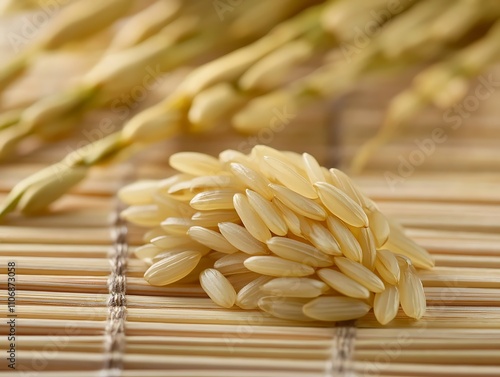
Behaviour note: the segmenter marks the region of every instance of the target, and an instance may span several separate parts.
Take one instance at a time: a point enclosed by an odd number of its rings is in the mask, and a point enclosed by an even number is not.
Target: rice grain
[[[358,241],[348,228],[341,220],[334,216],[328,216],[326,223],[329,230],[335,238],[338,243],[343,254],[345,256],[351,260],[357,262],[361,262],[362,258],[362,250],[360,245]]]
[[[325,177],[320,165],[314,157],[308,153],[304,153],[302,156],[306,172],[310,182],[313,184],[319,182],[325,182]]]
[[[275,278],[266,283],[261,286],[261,290],[268,295],[283,297],[308,298],[314,298],[319,296],[328,291],[329,287],[324,283],[318,280],[307,278],[285,277],[283,278]]]
[[[176,217],[170,217],[161,222],[161,226],[164,231],[169,235],[186,235],[188,231],[191,227],[196,225],[190,218]]]
[[[374,303],[374,313],[377,320],[383,325],[387,324],[395,318],[398,312],[400,300],[399,297],[399,292],[397,287],[390,285],[382,292],[375,294]]]
[[[231,223],[229,222],[219,223],[219,229],[221,233],[226,239],[230,243],[236,248],[248,254],[253,255],[262,255],[270,253],[266,245],[253,237],[246,228],[237,224]]]
[[[222,307],[227,308],[234,306],[236,299],[236,291],[224,275],[219,271],[210,267],[201,272],[199,278],[200,284],[203,289],[212,300],[213,302]]]
[[[210,211],[201,211],[197,212],[192,215],[191,219],[196,225],[206,227],[217,227],[219,223],[224,222],[238,223],[240,220],[238,215],[235,210],[214,210]]]
[[[370,224],[369,228],[373,234],[377,249],[378,248],[382,248],[388,240],[390,235],[390,226],[386,218],[380,211],[376,209],[372,211],[366,211]]]
[[[170,284],[181,279],[190,273],[196,266],[202,257],[201,253],[194,251],[184,251],[184,252],[173,254],[152,265],[145,273],[144,278],[150,284],[156,286],[162,286]]]
[[[284,204],[277,198],[273,198],[272,202],[281,213],[284,220],[288,228],[293,234],[297,235],[301,235],[301,223],[297,215]]]
[[[357,227],[367,227],[369,224],[368,218],[361,207],[341,190],[334,186],[325,182],[318,182],[313,185],[318,189],[318,195],[325,206],[331,213],[350,225]]]
[[[232,189],[221,189],[219,190],[204,191],[195,195],[190,201],[190,205],[193,209],[207,211],[210,210],[224,210],[236,208],[233,203],[233,198],[239,191]]]
[[[370,270],[373,271],[375,268],[375,264],[377,253],[374,237],[370,229],[371,228],[360,228],[360,234],[358,239],[362,250],[362,264]]]
[[[306,239],[312,243],[317,249],[326,254],[331,255],[338,256],[342,255],[339,243],[325,226],[319,223],[305,219],[301,223],[302,233]]]
[[[215,231],[205,228],[198,226],[193,226],[188,230],[187,234],[195,241],[211,249],[224,253],[228,254],[232,254],[238,252],[238,249],[232,245],[219,233]]]
[[[398,286],[400,294],[402,308],[406,315],[411,318],[420,319],[425,314],[426,308],[426,302],[425,295],[422,283],[418,277],[413,271],[413,266],[408,266],[401,271],[401,277]]]
[[[346,296],[355,298],[364,299],[369,298],[370,294],[369,290],[364,286],[352,279],[342,273],[332,269],[321,268],[323,269],[318,270],[317,273],[321,280],[322,280],[332,288]]]
[[[318,196],[311,183],[299,174],[294,168],[282,161],[274,157],[268,156],[264,156],[264,161],[268,166],[274,178],[275,178],[286,187],[300,195],[310,199],[316,199]]]
[[[249,257],[247,254],[238,252],[239,253],[229,254],[225,255],[217,259],[214,264],[214,268],[218,270],[224,275],[230,275],[235,274],[246,273],[250,271],[248,270],[244,264],[245,260]]]
[[[269,276],[260,276],[250,282],[242,288],[238,293],[236,300],[236,305],[243,309],[254,309],[258,307],[258,302],[260,298],[266,295],[262,290],[261,287],[268,282],[273,278]]]
[[[335,257],[334,259],[335,263],[342,272],[349,277],[364,286],[369,290],[376,293],[381,292],[385,289],[384,283],[371,271],[367,268],[361,264],[352,261],[344,257]]]
[[[150,242],[159,248],[166,250],[169,249],[180,248],[184,248],[188,249],[194,247],[200,247],[205,249],[209,249],[194,241],[187,235],[163,235],[158,237],[153,238]]]
[[[270,182],[267,178],[241,163],[231,163],[230,168],[231,172],[241,181],[241,183],[258,193],[268,200],[272,199],[274,195],[272,191],[268,186]]]
[[[271,232],[277,235],[283,236],[288,233],[288,228],[285,221],[281,215],[279,211],[273,203],[267,200],[262,196],[256,192],[251,190],[247,189],[246,194],[250,204]]]
[[[314,274],[315,271],[313,267],[296,262],[273,256],[252,256],[244,261],[244,266],[249,270],[264,275],[278,277],[301,277]]]
[[[377,251],[377,259],[375,265],[376,270],[382,278],[390,284],[395,285],[399,282],[400,276],[400,268],[397,259],[391,251],[382,249]]]
[[[284,237],[273,237],[266,242],[271,251],[282,258],[290,260],[314,267],[325,267],[333,265],[333,261],[331,257],[323,253],[314,247],[303,242]]]
[[[164,218],[158,210],[158,208],[154,205],[135,205],[128,208],[121,212],[121,217],[126,220],[132,223],[140,226],[149,227],[153,227],[160,223]]]
[[[218,159],[206,154],[195,152],[179,152],[170,156],[169,163],[173,168],[180,172],[190,174],[197,176],[216,174],[222,170],[222,166]]]
[[[271,233],[265,224],[260,217],[254,210],[250,204],[248,198],[243,194],[235,194],[233,199],[234,207],[244,225],[251,235],[258,240],[262,242],[265,242],[272,237]]]
[[[313,320],[310,318],[303,313],[303,307],[308,301],[307,299],[295,298],[289,298],[275,297],[269,296],[267,297],[263,297],[258,301],[258,305],[260,309],[270,314],[275,317],[288,320],[305,322]]]
[[[326,219],[327,215],[325,209],[317,203],[311,199],[303,197],[303,196],[281,185],[275,184],[270,184],[269,186],[274,192],[277,198],[285,205],[295,212],[306,217],[316,220],[322,221]]]
[[[303,312],[307,317],[322,321],[331,321],[335,322],[340,321],[344,321],[356,319],[362,317],[367,314],[371,307],[362,301],[348,297],[337,296],[333,297],[319,297],[304,305]]]

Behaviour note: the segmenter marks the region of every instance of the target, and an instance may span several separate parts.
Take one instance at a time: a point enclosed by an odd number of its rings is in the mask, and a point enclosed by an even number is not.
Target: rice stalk
[[[114,22],[122,17],[128,12],[132,5],[133,0],[112,0],[100,2],[90,7],[88,3],[83,1],[75,1],[62,8],[50,22],[47,28],[44,28],[40,36],[29,46],[28,50],[23,51],[20,55],[12,60],[4,67],[0,68],[0,91],[2,91],[28,68],[33,58],[45,51],[49,51],[58,49],[66,45],[89,37],[106,28]]]

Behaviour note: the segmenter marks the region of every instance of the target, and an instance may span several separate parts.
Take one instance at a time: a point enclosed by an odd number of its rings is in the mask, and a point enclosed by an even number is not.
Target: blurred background
[[[497,125],[500,81],[500,20],[500,4],[493,0],[378,0],[369,2],[358,0],[306,1],[302,0],[252,1],[104,0],[98,3],[86,0],[1,0],[0,5],[1,50],[0,81],[0,130],[1,188],[6,191],[23,178],[72,154],[66,161],[94,169],[83,173],[100,177],[87,190],[115,192],[116,187],[102,182],[109,171],[124,169],[120,162],[135,161],[135,176],[164,176],[167,157],[176,150],[196,150],[214,154],[228,148],[247,153],[254,144],[268,144],[277,148],[312,153],[324,164],[343,168],[361,180],[377,180],[381,194],[386,191],[392,195],[409,181],[437,172],[433,179],[453,176],[458,182],[474,179],[460,173],[481,173],[487,182],[500,171],[500,130]]]

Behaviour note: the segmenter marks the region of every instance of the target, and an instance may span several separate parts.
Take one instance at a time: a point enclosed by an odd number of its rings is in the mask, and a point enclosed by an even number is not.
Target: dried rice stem
[[[125,26],[118,31],[111,42],[109,48],[112,50],[120,50],[134,46],[142,42],[155,34],[165,27],[179,12],[182,6],[179,0],[170,0],[166,1],[157,1],[152,4],[133,16],[126,22]]]

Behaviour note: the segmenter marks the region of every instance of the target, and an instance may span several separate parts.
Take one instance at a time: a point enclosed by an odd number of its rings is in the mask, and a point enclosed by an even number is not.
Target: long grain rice
[[[153,195],[158,188],[159,182],[155,180],[142,180],[131,184],[119,190],[118,195],[119,199],[129,205],[144,205],[153,204],[154,200]]]
[[[205,228],[198,226],[194,226],[189,229],[187,233],[192,239],[209,248],[223,253],[232,254],[238,252],[238,249],[232,245],[219,233],[215,231]]]
[[[254,309],[258,307],[258,302],[260,298],[265,296],[267,294],[260,288],[265,284],[274,278],[268,276],[260,276],[250,282],[242,288],[238,293],[236,300],[236,305],[243,309]]]
[[[367,314],[371,307],[362,301],[348,297],[337,296],[335,297],[319,297],[304,305],[303,312],[307,317],[322,321],[345,321],[360,318]]]
[[[286,277],[284,278],[276,278],[262,285],[261,289],[263,292],[273,296],[284,297],[307,298],[313,298],[321,295],[329,290],[328,286],[324,282],[309,278],[300,278]]]
[[[361,194],[354,183],[345,173],[338,169],[333,168],[329,170],[333,182],[335,182],[337,187],[342,189],[345,194],[362,207],[366,206],[365,205],[365,201],[364,196],[362,193]]]
[[[240,220],[238,215],[235,210],[214,210],[210,211],[199,211],[192,215],[191,220],[195,223],[200,226],[207,227],[217,227],[219,223],[224,222],[236,223]]]
[[[300,321],[305,322],[314,320],[303,313],[303,307],[308,301],[307,299],[297,298],[293,298],[271,297],[267,297],[263,297],[258,301],[258,305],[260,309],[278,318],[295,321]]]
[[[144,278],[152,285],[165,285],[175,282],[192,284],[198,282],[212,300],[221,307],[230,308],[236,304],[241,309],[259,309],[281,319],[297,321],[341,321],[361,318],[373,307],[377,321],[383,324],[389,323],[397,315],[400,303],[406,315],[412,318],[422,318],[426,305],[423,287],[414,266],[429,268],[434,264],[429,254],[405,235],[401,227],[383,215],[372,200],[364,196],[351,179],[340,170],[323,168],[311,155],[277,151],[267,146],[256,146],[249,155],[233,150],[222,151],[218,159],[199,153],[180,153],[172,156],[171,165],[182,173],[160,181],[141,181],[120,190],[120,198],[131,205],[121,216],[137,224],[152,228],[145,235],[146,245],[134,249],[135,255],[149,266]]]
[[[405,234],[395,227],[391,225],[391,233],[387,242],[383,247],[396,254],[400,254],[408,257],[416,267],[427,269],[434,267],[434,262],[431,256],[426,250],[404,235]]]
[[[268,166],[272,174],[281,184],[300,195],[310,199],[314,199],[318,197],[316,192],[310,182],[300,175],[296,170],[286,163],[274,157],[268,156],[264,156],[264,161]]]
[[[179,248],[192,249],[194,246],[201,249],[195,251],[200,251],[204,249],[208,251],[211,249],[201,245],[197,242],[193,241],[193,239],[186,235],[163,235],[153,238],[150,242],[154,245],[164,250]]]
[[[361,262],[362,258],[362,250],[358,240],[356,238],[351,232],[348,228],[341,220],[334,216],[328,216],[326,223],[329,230],[335,238],[339,244],[343,255],[352,260],[356,262]]]
[[[184,251],[184,252],[173,254],[152,265],[145,273],[144,277],[148,282],[149,284],[159,286],[167,285],[177,281],[189,274],[197,265],[201,258],[201,253],[194,251]]]
[[[253,255],[263,255],[269,253],[266,244],[261,242],[252,236],[245,227],[232,223],[228,222],[219,223],[219,229],[221,233],[226,239],[230,243],[236,248],[248,254]]]
[[[225,255],[217,259],[214,264],[214,268],[215,268],[225,275],[244,273],[249,272],[249,271],[244,264],[245,260],[249,257],[247,254],[238,252],[239,253],[229,254]]]
[[[308,153],[304,153],[302,156],[306,172],[310,182],[313,184],[319,182],[325,182],[325,177],[320,165],[314,157]]]
[[[293,261],[273,256],[252,256],[244,261],[244,265],[247,269],[263,275],[279,277],[301,277],[314,274],[315,271],[313,267]]]
[[[277,198],[284,204],[292,210],[297,213],[309,218],[322,221],[326,219],[327,215],[325,209],[317,203],[311,199],[305,197],[281,185],[275,184],[270,184],[269,186],[274,192]]]
[[[377,250],[377,259],[375,265],[376,270],[382,278],[390,284],[395,285],[399,282],[400,276],[400,268],[397,259],[391,251],[387,250]]]
[[[301,223],[297,215],[284,204],[277,198],[273,198],[272,202],[273,202],[280,211],[285,222],[288,228],[293,234],[297,235],[301,235]]]
[[[400,294],[402,308],[406,315],[412,318],[419,319],[425,314],[426,306],[426,301],[422,283],[414,271],[412,266],[408,266],[401,271],[401,277],[398,286]]]
[[[155,257],[155,256],[163,251],[162,249],[158,247],[153,244],[146,244],[144,245],[139,247],[134,250],[134,253],[137,258],[142,259],[151,259]]]
[[[338,256],[342,255],[339,243],[326,227],[323,224],[305,219],[301,223],[301,229],[303,234],[305,238],[311,242],[317,249],[326,254],[331,255]]]
[[[346,275],[359,283],[364,286],[371,291],[376,293],[381,292],[385,289],[385,285],[380,278],[367,268],[361,264],[352,261],[344,257],[334,257],[335,263],[341,271]]]
[[[333,265],[333,258],[323,253],[311,245],[292,239],[284,237],[274,237],[267,241],[267,245],[272,252],[282,258],[290,260],[314,267],[325,267]]]
[[[220,271],[210,268],[202,271],[199,278],[201,287],[216,304],[222,307],[229,308],[235,305],[236,298],[236,292],[235,290],[225,276]]]
[[[359,283],[355,280],[350,278],[344,274],[335,270],[323,268],[319,270],[318,269],[317,273],[321,280],[322,280],[332,288],[346,296],[355,298],[364,299],[369,298],[370,294],[369,290],[364,286]]]
[[[399,291],[397,287],[390,285],[382,292],[375,294],[374,303],[374,313],[377,320],[383,325],[387,324],[395,318],[398,312],[400,302],[399,295]]]
[[[233,197],[238,191],[231,189],[223,189],[219,190],[205,191],[197,194],[191,199],[190,203],[191,207],[197,210],[220,210],[231,209],[235,208],[233,201]]]
[[[375,268],[375,264],[377,253],[375,242],[373,234],[369,228],[361,228],[358,240],[362,250],[362,264],[370,270],[373,271]]]
[[[255,238],[262,242],[265,242],[272,237],[271,233],[264,222],[251,206],[249,201],[247,197],[243,194],[235,194],[233,200],[234,207],[244,225],[251,235]]]
[[[222,168],[221,164],[218,159],[206,154],[195,152],[179,152],[170,156],[169,161],[170,166],[177,170],[177,171],[198,176],[209,175],[218,173]]]
[[[386,218],[380,211],[376,209],[372,211],[371,210],[366,212],[369,220],[370,225],[369,228],[373,234],[377,249],[378,248],[382,248],[388,240],[390,235],[390,226]]]
[[[251,190],[247,189],[246,194],[250,204],[271,232],[277,235],[283,236],[287,234],[288,230],[286,223],[281,214],[274,204],[266,199],[262,196],[256,192]]]
[[[140,226],[151,227],[156,225],[161,222],[164,218],[158,210],[157,206],[153,205],[135,205],[128,208],[121,212],[121,217],[126,220],[130,222]]]
[[[160,223],[162,228],[164,232],[170,235],[186,235],[188,230],[192,227],[196,225],[190,218],[176,217],[169,217]]]
[[[350,225],[357,227],[367,227],[369,223],[368,219],[361,206],[356,203],[346,194],[336,187],[325,182],[318,182],[314,184],[318,190],[318,194],[322,202],[331,213]]]
[[[273,197],[273,192],[268,186],[270,183],[268,179],[245,165],[240,163],[231,163],[230,166],[231,171],[244,185],[258,193],[270,201]]]
[[[247,285],[254,280],[258,278],[263,276],[261,275],[251,271],[247,271],[247,272],[229,275],[227,276],[228,280],[234,288],[236,292],[238,292]]]

